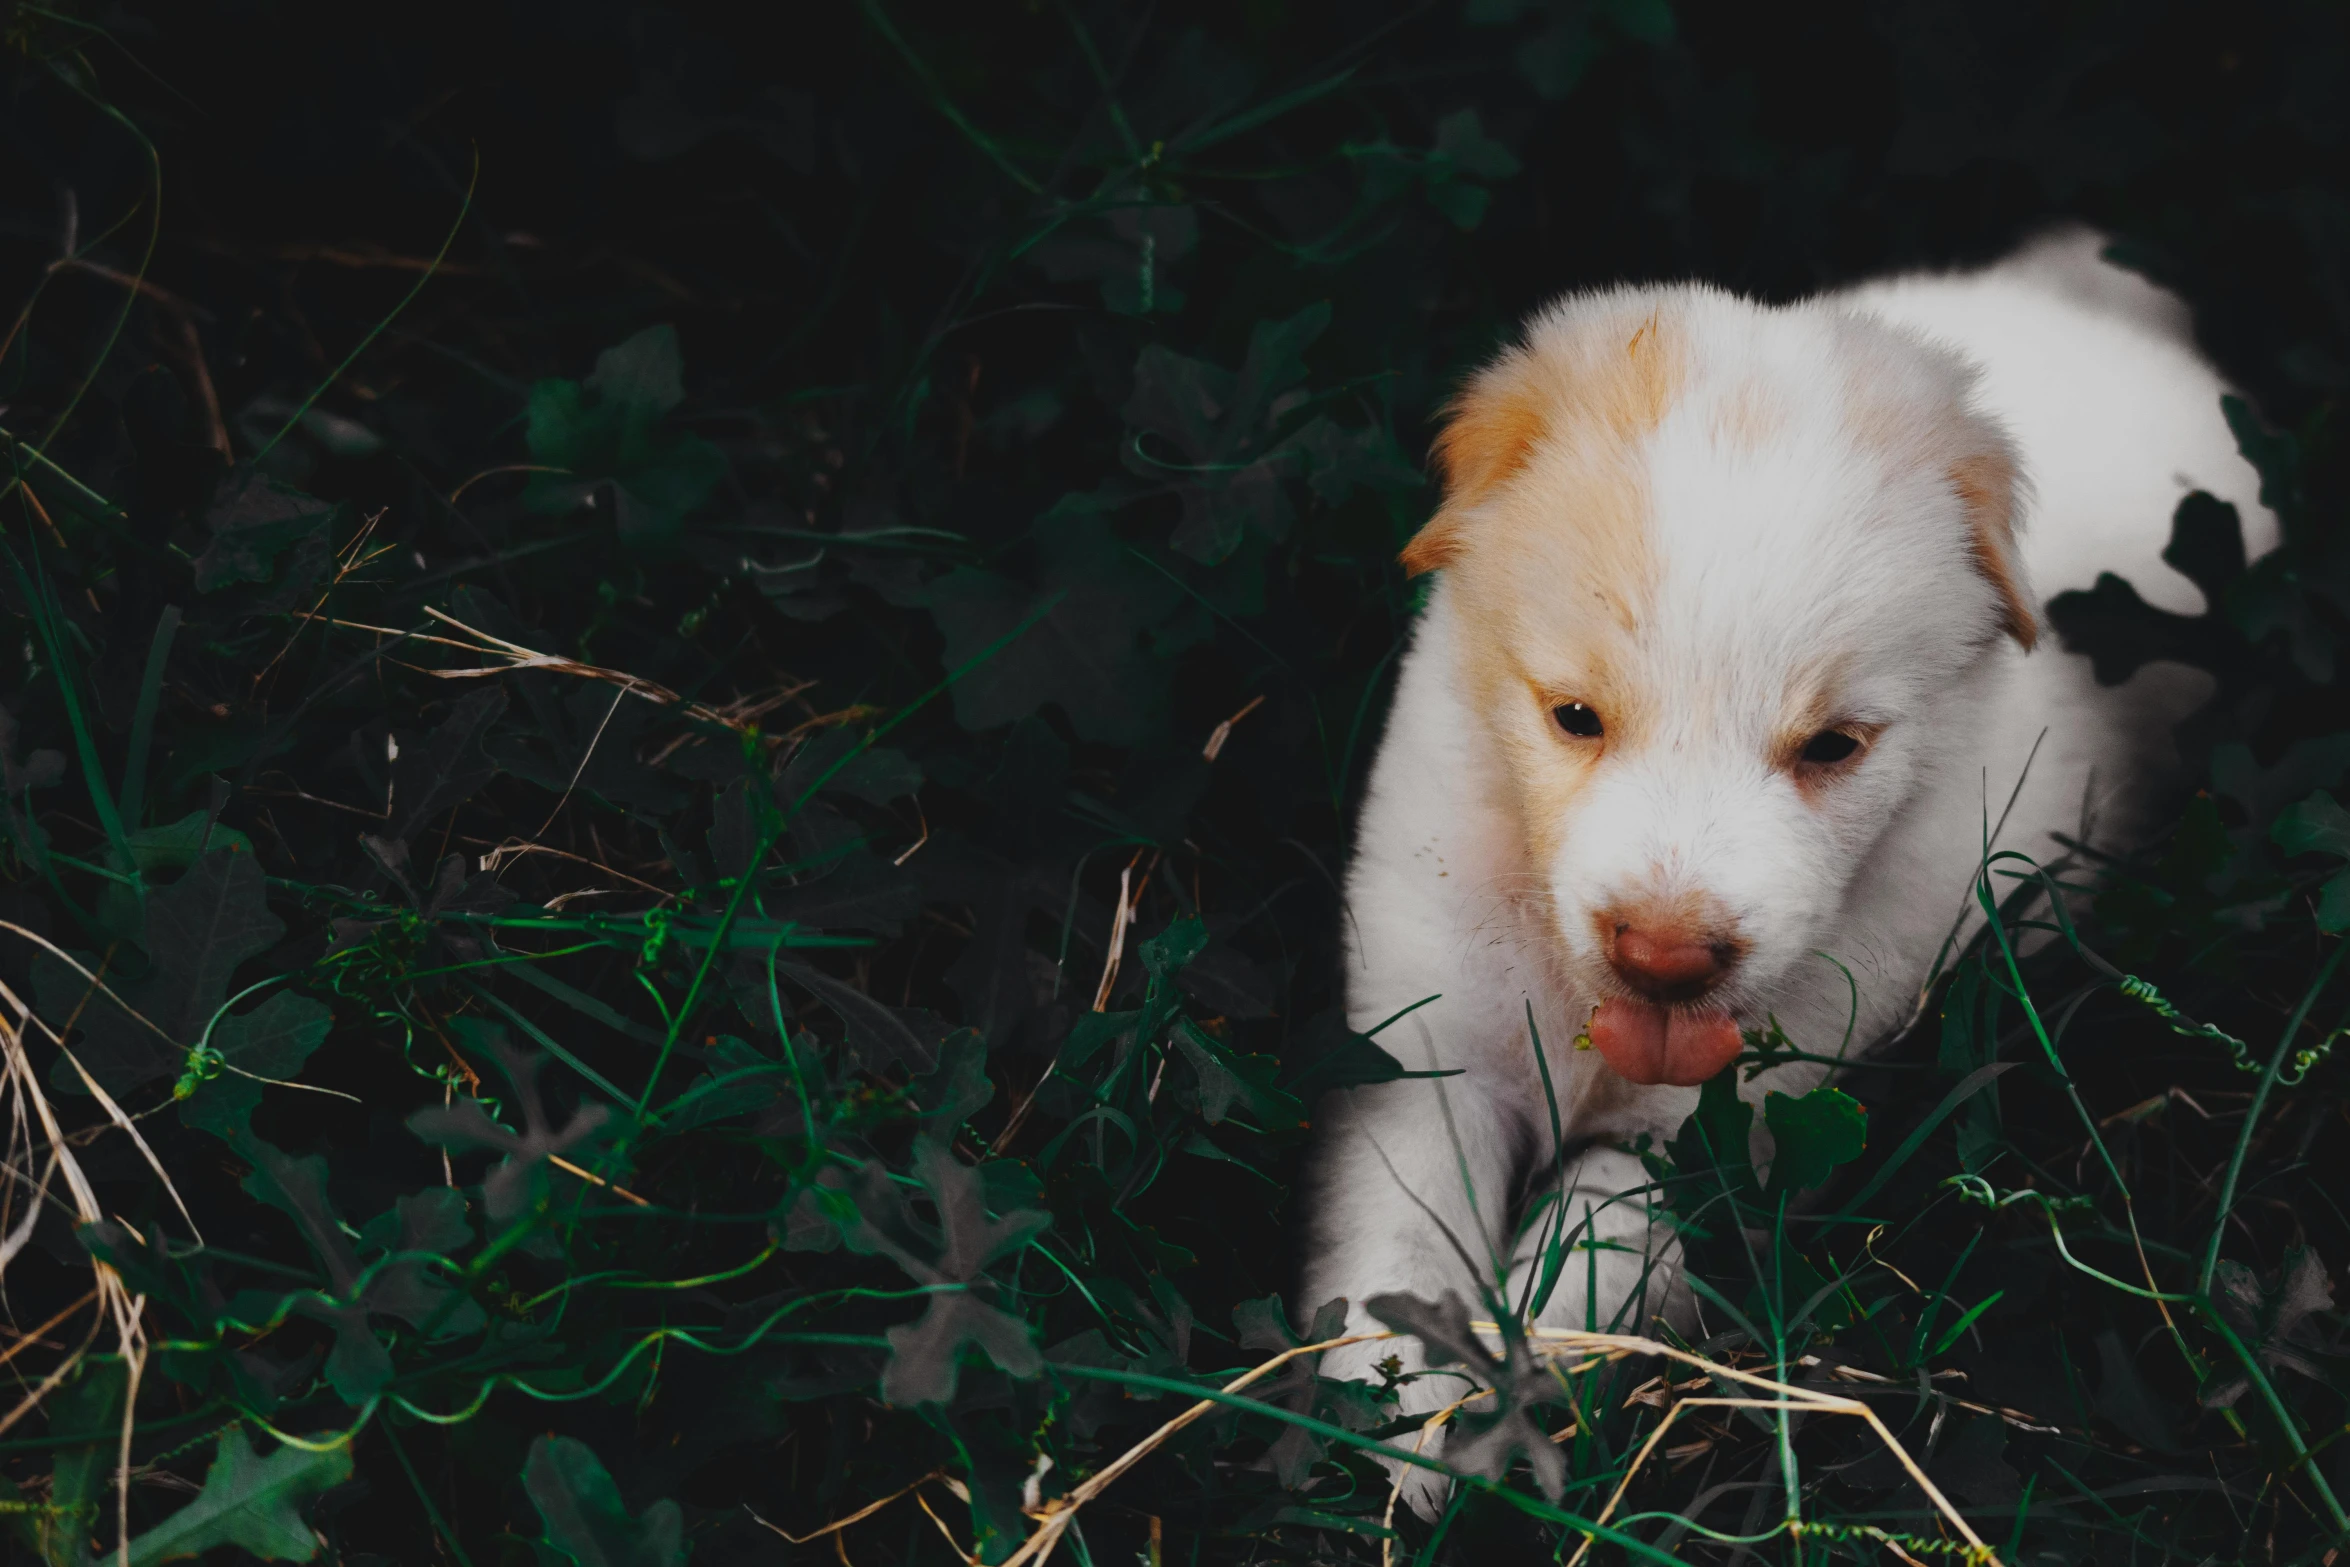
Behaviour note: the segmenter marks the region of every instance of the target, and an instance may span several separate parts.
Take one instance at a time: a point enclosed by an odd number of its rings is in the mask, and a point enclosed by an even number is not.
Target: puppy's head
[[[1967,400],[1973,372],[1955,357],[1875,320],[1816,305],[1769,309],[1702,288],[1583,295],[1553,307],[1458,398],[1439,444],[1446,501],[1402,556],[1413,573],[1443,568],[1471,706],[1489,731],[1567,980],[1601,1002],[1591,1034],[1613,1067],[1636,1082],[1698,1083],[1727,1063],[1778,987],[1814,956],[1869,851],[1965,726],[1960,678],[2008,638],[2030,649],[2037,625],[2014,543],[2021,483],[2009,443]]]

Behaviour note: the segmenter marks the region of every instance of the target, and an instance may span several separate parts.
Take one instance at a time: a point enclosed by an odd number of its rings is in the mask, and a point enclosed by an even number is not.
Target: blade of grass
[[[121,814],[127,826],[135,830],[143,818],[144,799],[153,731],[169,654],[183,617],[177,605],[167,605],[160,615],[147,658],[133,719],[121,801]]]
[[[915,77],[932,105],[957,131],[1013,182],[1033,195],[1044,195],[1044,186],[1020,168],[996,142],[969,120],[945,93],[926,61],[905,41],[876,0],[859,0],[860,7],[871,25],[898,54]]]
[[[480,172],[479,147],[475,147],[471,172],[458,214],[428,266],[419,273],[416,281],[386,315],[379,319],[334,369],[307,395],[279,430],[255,452],[252,461],[257,465],[287,436],[318,401],[424,289],[435,275],[470,214]]]
[[[625,1092],[547,1034],[518,1010],[486,988],[468,979],[461,982],[478,998],[499,1010],[542,1047],[610,1098],[616,1106],[630,1103]]]
[[[67,87],[130,134],[147,156],[153,181],[149,199],[151,218],[148,236],[130,286],[125,289],[122,305],[81,382],[60,406],[38,444],[43,449],[53,445],[97,379],[118,342],[140,295],[138,284],[145,280],[159,240],[162,217],[163,187],[159,153],[150,140],[121,111],[92,93],[80,72],[72,69],[63,61],[51,61],[51,72]]]
[[[67,657],[65,640],[59,629],[65,617],[40,566],[39,545],[33,545],[35,571],[28,574],[13,547],[0,540],[56,679],[93,807],[122,871],[134,872],[135,862],[85,715]],[[134,884],[143,909],[146,897],[142,878]]]
[[[1334,74],[1308,84],[1200,130],[1176,138],[1172,150],[1184,153],[1196,153],[1245,133],[1338,90],[1354,77],[1356,68],[1348,67]]]
[[[2337,941],[2334,952],[2327,958],[2290,1017],[2255,1090],[2238,1135],[2218,1195],[2204,1258],[2198,1274],[2198,1292],[2208,1298],[2216,1275],[2222,1242],[2256,1126],[2301,1028],[2319,996],[2350,951],[2350,941]]]
[[[1972,1072],[1949,1091],[1935,1109],[1904,1140],[1858,1193],[1841,1205],[1844,1214],[1853,1215],[1885,1186],[1947,1118],[1977,1093],[2018,1064],[2013,1062],[1994,1062]]]

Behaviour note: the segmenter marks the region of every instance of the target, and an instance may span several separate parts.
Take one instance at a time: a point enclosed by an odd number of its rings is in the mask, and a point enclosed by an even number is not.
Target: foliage
[[[1816,1561],[1966,1555],[1956,1524],[1864,1422],[1782,1407],[1675,1406],[1753,1378],[1866,1404],[2002,1561],[2325,1561],[2345,1531],[2350,1390],[2331,1271],[2348,1260],[2339,932],[2350,926],[2343,393],[2350,386],[2344,22],[2321,5],[2131,11],[1923,1],[1807,10],[1521,0],[1411,7],[862,4],[746,19],[597,6],[405,14],[366,50],[308,11],[23,4],[7,11],[9,331],[1,348],[0,976],[10,1125],[0,1243],[15,1372],[0,1518],[44,1562],[168,1559],[629,1563],[1008,1560],[1044,1531],[1079,1562],[1474,1562],[1555,1556]],[[2287,537],[2257,561],[2219,501],[2188,497],[2169,554],[2207,610],[2171,615],[2116,577],[2054,603],[2053,624],[2111,680],[2163,658],[2209,669],[2214,696],[2181,736],[2197,788],[2147,855],[2050,869],[2083,890],[2057,921],[2030,866],[1985,867],[1997,935],[1956,956],[1921,1025],[1832,1087],[1750,1108],[1724,1076],[1650,1167],[1691,1266],[1686,1364],[1553,1353],[1494,1300],[1381,1298],[1379,1315],[1494,1393],[1461,1409],[1438,1520],[1388,1509],[1396,1387],[1319,1375],[1338,1312],[1287,1297],[1297,1164],[1320,1096],[1402,1072],[1338,1007],[1345,835],[1415,598],[1392,558],[1433,501],[1421,461],[1443,396],[1524,311],[1564,286],[1694,273],[1779,298],[1863,272],[1982,256],[2065,214],[2105,224],[2121,259],[2182,290],[2243,397],[2225,410]],[[1592,1255],[1570,1216],[1533,1202],[1543,1296]],[[1759,1033],[1742,1068],[1835,1047]]]

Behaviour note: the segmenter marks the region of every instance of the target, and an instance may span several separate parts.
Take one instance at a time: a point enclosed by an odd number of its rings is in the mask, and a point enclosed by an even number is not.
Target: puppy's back
[[[2051,233],[1983,271],[1896,277],[1849,290],[1840,300],[1955,348],[1982,368],[1977,399],[2016,439],[2035,498],[2024,535],[2024,563],[2042,600],[2069,589],[2088,589],[2102,570],[2126,576],[2148,601],[2176,613],[2199,614],[2205,609],[2198,589],[2160,559],[2176,504],[2189,490],[2204,489],[2237,506],[2253,558],[2276,543],[2275,519],[2258,503],[2258,476],[2238,453],[2218,406],[2227,386],[2193,348],[2188,311],[2178,297],[2103,259],[2101,236],[2076,227]]]

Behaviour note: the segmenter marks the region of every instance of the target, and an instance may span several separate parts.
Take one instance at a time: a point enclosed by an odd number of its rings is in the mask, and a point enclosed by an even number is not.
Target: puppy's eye
[[[1563,732],[1571,736],[1582,738],[1597,738],[1603,735],[1603,724],[1595,710],[1580,702],[1570,702],[1553,708],[1553,717]]]
[[[1819,766],[1833,765],[1847,760],[1858,751],[1861,742],[1855,737],[1841,730],[1823,730],[1809,739],[1800,753],[1800,760],[1804,763]]]

